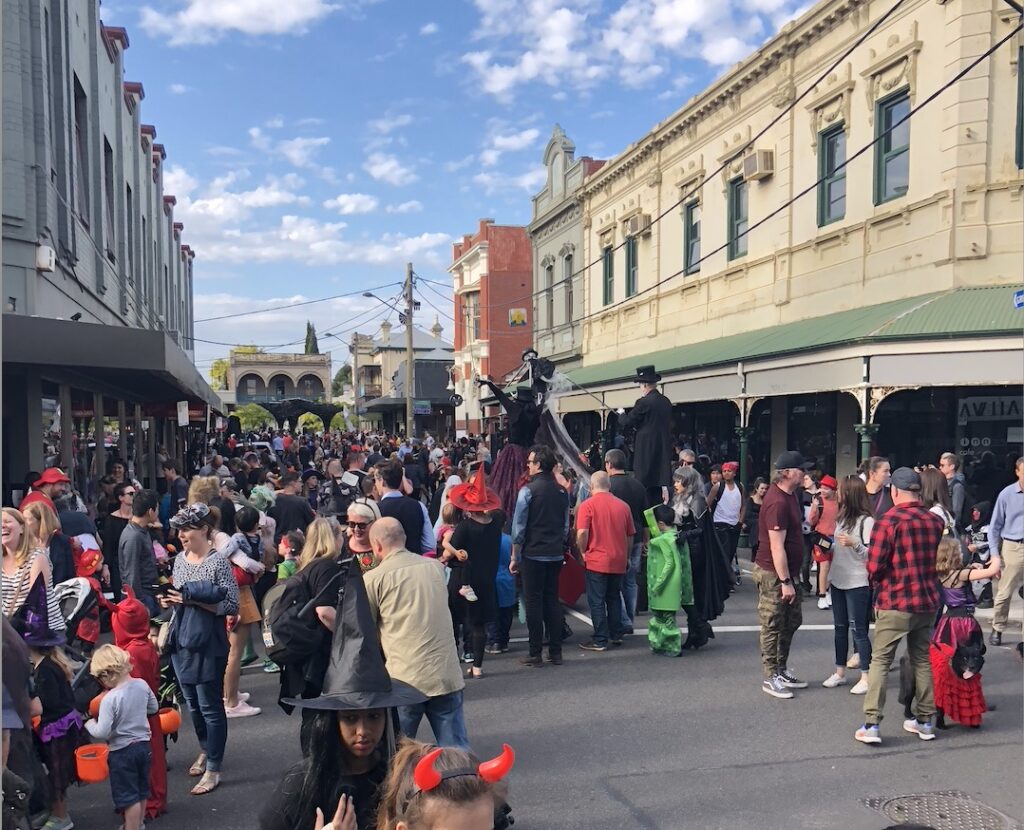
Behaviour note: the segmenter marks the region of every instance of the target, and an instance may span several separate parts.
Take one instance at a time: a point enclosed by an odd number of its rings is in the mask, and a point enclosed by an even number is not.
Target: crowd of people
[[[995,611],[989,643],[1001,644],[1011,597],[1024,579],[1024,458],[994,503],[970,503],[955,455],[943,455],[937,467],[891,469],[886,458],[867,458],[859,474],[834,479],[792,450],[779,455],[771,475],[743,488],[736,461],[701,469],[693,448],[673,446],[663,433],[654,367],[642,367],[643,398],[624,422],[636,432],[632,455],[609,446],[589,476],[541,441],[507,454],[518,473],[508,499],[488,483],[510,475],[482,440],[405,439],[381,433],[229,435],[212,442],[187,479],[174,459],[163,460],[160,487],[146,490],[115,457],[97,503],[88,510],[57,467],[34,475],[19,509],[3,509],[4,767],[26,783],[34,827],[71,830],[66,791],[78,778],[76,751],[91,739],[106,741],[112,797],[127,830],[136,830],[166,810],[166,709],[186,710],[201,751],[184,773],[194,778],[193,796],[217,790],[228,759],[229,721],[257,717],[274,702],[295,718],[303,761],[287,774],[259,817],[262,828],[405,828],[456,827],[506,827],[512,822],[502,781],[515,760],[511,747],[490,762],[474,758],[463,708],[465,684],[485,681],[486,657],[506,652],[518,608],[528,629],[523,668],[560,667],[569,630],[563,611],[568,575],[580,573],[594,631],[577,645],[591,654],[621,647],[647,609],[647,648],[659,658],[704,648],[740,579],[740,535],[749,539],[759,620],[764,692],[781,700],[808,686],[788,666],[806,595],[834,614],[835,661],[822,685],[865,696],[857,741],[879,744],[887,675],[900,642],[907,640],[908,715],[903,728],[929,741],[942,718],[977,727],[986,708],[972,649],[984,650],[972,609],[989,602]],[[277,701],[255,701],[241,687],[243,667],[256,663],[279,679]],[[436,747],[414,740],[425,717]],[[114,642],[102,634],[109,616]]]

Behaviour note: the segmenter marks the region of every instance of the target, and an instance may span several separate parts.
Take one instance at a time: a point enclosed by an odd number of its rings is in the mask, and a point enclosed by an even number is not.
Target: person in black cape
[[[633,444],[633,470],[635,478],[647,488],[649,505],[664,503],[663,489],[669,486],[671,478],[672,436],[671,432],[672,414],[672,405],[670,400],[658,390],[657,385],[661,378],[652,365],[637,367],[636,381],[640,384],[642,393],[628,414],[624,415],[618,422],[618,431],[623,435],[635,429]]]
[[[525,474],[529,447],[534,444],[541,421],[541,409],[538,405],[535,390],[529,385],[517,385],[514,399],[488,379],[482,378],[477,381],[479,386],[489,388],[507,414],[508,426],[508,441],[498,454],[493,467],[491,485],[501,500],[501,505],[508,516],[513,514],[521,477]]]
[[[427,698],[407,683],[392,679],[387,672],[359,568],[350,568],[337,611],[330,661],[321,696],[312,699],[296,698],[283,701],[290,705],[316,711],[311,728],[308,758],[287,771],[268,803],[262,809],[259,820],[260,830],[313,830],[318,807],[329,820],[334,815],[343,796],[354,811],[358,830],[375,829],[380,789],[387,776],[396,745],[394,707],[421,703]]]
[[[713,527],[712,514],[707,505],[702,478],[695,468],[681,465],[672,475],[674,492],[671,504],[675,513],[678,538],[689,546],[695,605],[686,607],[688,636],[683,645],[684,649],[698,649],[715,637],[710,622],[721,614],[733,584],[732,572]]]

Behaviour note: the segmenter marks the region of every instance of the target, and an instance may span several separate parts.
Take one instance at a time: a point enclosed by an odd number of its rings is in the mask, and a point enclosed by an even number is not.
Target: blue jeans
[[[493,622],[488,622],[486,626],[487,632],[487,641],[489,645],[495,645],[504,648],[508,647],[512,622],[517,606],[513,606],[503,607],[499,606],[497,616],[497,621]]]
[[[223,669],[218,675],[216,680],[198,684],[182,684],[181,688],[190,713],[197,739],[203,752],[207,755],[207,770],[211,772],[220,772],[227,740],[227,722],[223,699]]]
[[[852,624],[854,641],[860,660],[860,667],[863,672],[867,672],[871,661],[872,648],[868,634],[871,588],[866,586],[849,589],[841,589],[831,586],[833,616],[835,632],[835,666],[845,666],[847,662],[850,628]]]
[[[634,543],[630,551],[627,570],[622,576],[621,594],[622,600],[622,607],[621,611],[624,628],[633,628],[638,595],[637,580],[640,568],[642,553],[642,543]]]
[[[586,575],[586,591],[594,630],[593,642],[598,645],[607,645],[610,638],[614,640],[621,640],[624,632],[621,611],[621,596],[622,574],[606,574],[587,570]]]
[[[463,714],[463,691],[456,692],[429,698],[423,703],[398,707],[398,716],[403,734],[410,738],[415,738],[422,718],[426,716],[434,734],[435,740],[438,746],[459,748],[470,752],[470,747]]]

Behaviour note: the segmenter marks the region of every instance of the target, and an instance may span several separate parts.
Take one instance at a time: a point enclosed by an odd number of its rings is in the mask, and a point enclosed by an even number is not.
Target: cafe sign
[[[1011,420],[1020,421],[1022,416],[1021,398],[1016,396],[995,396],[993,397],[975,397],[959,399],[957,407],[958,417],[958,425],[964,426],[971,422]]]

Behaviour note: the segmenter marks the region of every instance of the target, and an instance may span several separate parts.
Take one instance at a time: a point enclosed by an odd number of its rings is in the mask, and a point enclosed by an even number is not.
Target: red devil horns
[[[436,748],[425,755],[416,765],[413,776],[415,784],[419,792],[427,792],[434,789],[445,779],[470,775],[477,775],[489,783],[496,783],[509,774],[515,762],[515,753],[508,744],[503,744],[502,753],[493,759],[480,764],[477,769],[467,768],[452,769],[443,773],[439,772],[435,766],[437,760],[443,752],[443,748]]]
[[[443,779],[441,773],[436,770],[434,764],[443,752],[443,748],[436,748],[427,754],[418,762],[414,771],[414,783],[421,792],[429,791],[437,787]]]
[[[503,744],[502,753],[492,760],[481,763],[478,769],[479,776],[489,783],[495,783],[505,777],[511,770],[515,761],[515,754],[513,749],[507,744]]]

